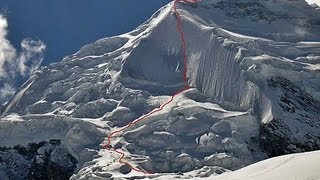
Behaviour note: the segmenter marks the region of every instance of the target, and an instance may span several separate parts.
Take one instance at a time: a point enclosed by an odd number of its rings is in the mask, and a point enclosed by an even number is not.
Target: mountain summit
[[[0,177],[12,179],[39,178],[54,178],[59,171],[70,175],[72,179],[119,179],[140,177],[161,178],[177,177],[186,178],[211,177],[223,173],[227,174],[251,164],[271,157],[294,153],[320,150],[320,140],[320,11],[301,0],[203,0],[197,3],[178,2],[176,6],[181,18],[181,28],[184,34],[187,60],[186,80],[190,89],[183,91],[172,98],[172,94],[185,87],[184,72],[183,51],[177,25],[177,15],[174,11],[172,2],[160,9],[146,22],[131,32],[121,35],[102,39],[83,47],[76,53],[65,58],[61,61],[35,71],[32,76],[19,90],[3,109],[0,124],[0,132],[2,139],[0,145]],[[109,145],[125,154],[123,158],[126,163],[119,161],[119,154],[104,147],[109,134],[129,124],[131,126],[115,135]],[[161,107],[164,108],[134,124],[130,123]],[[146,174],[133,171],[128,164],[154,174]],[[270,161],[277,162],[286,161],[297,156],[292,155]],[[320,177],[312,171],[304,177]],[[319,152],[313,152],[314,157],[319,157]],[[171,102],[162,107],[171,97]],[[249,168],[239,172],[248,172]]]

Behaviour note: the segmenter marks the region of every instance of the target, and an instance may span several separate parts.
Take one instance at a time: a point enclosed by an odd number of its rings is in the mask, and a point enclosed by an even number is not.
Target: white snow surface
[[[270,159],[254,164],[230,174],[225,174],[218,178],[217,179],[225,180],[232,179],[261,180],[278,179],[297,179],[302,180],[315,179],[320,179],[320,173],[318,168],[320,160],[320,151],[314,151],[316,152],[311,152],[299,154],[294,154]]]
[[[185,175],[196,179],[209,180],[264,180],[279,179],[302,180],[316,180],[320,179],[319,164],[320,166],[320,151],[316,151],[312,152],[287,155],[269,159],[256,163],[236,171],[228,172],[218,176],[202,177],[207,176],[210,171],[209,168],[204,168],[201,170],[190,172]],[[165,175],[158,178],[153,178],[159,180],[170,180],[183,178],[183,176],[175,175]]]
[[[79,162],[75,173],[70,179],[120,179],[138,176],[149,178],[194,178],[205,177],[221,179],[261,179],[269,177],[291,179],[295,174],[288,173],[288,169],[293,169],[299,179],[319,179],[318,173],[309,170],[319,166],[317,161],[307,161],[303,159],[319,159],[319,152],[285,156],[248,166],[269,157],[289,153],[316,150],[320,145],[320,122],[318,118],[320,111],[320,12],[302,0],[259,1],[255,0],[202,0],[199,4],[178,3],[177,7],[182,19],[182,28],[186,39],[188,60],[187,71],[188,83],[192,88],[178,95],[161,111],[132,126],[112,139],[112,144],[127,155],[124,160],[137,167],[157,173],[148,177],[135,171],[124,172],[124,165],[118,162],[119,155],[102,148],[108,134],[159,107],[184,86],[183,77],[183,62],[180,37],[177,31],[177,18],[172,8],[172,2],[160,9],[146,22],[133,31],[119,36],[105,38],[85,46],[74,54],[66,57],[60,62],[36,70],[31,77],[7,104],[0,117],[0,146],[5,147],[58,139]],[[299,172],[298,168],[309,167]],[[182,171],[184,175],[173,174]],[[222,173],[226,175],[215,176]]]

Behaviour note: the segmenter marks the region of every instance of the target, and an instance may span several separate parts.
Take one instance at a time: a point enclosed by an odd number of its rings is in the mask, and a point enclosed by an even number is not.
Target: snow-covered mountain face
[[[298,152],[302,152],[320,149],[320,72],[320,21],[320,11],[308,5],[302,0],[261,1],[257,0],[204,0],[196,4],[177,3],[177,9],[181,15],[182,25],[187,47],[187,79],[191,88],[175,96],[172,101],[160,111],[131,126],[112,140],[111,145],[126,154],[125,161],[146,171],[157,173],[149,176],[159,176],[163,173],[186,172],[205,167],[199,174],[209,176],[240,168],[269,157]],[[0,124],[1,147],[0,152],[18,158],[25,157],[9,148],[17,145],[26,146],[30,143],[50,142],[57,139],[61,141],[58,148],[65,153],[55,153],[51,156],[66,161],[56,164],[58,168],[68,172],[73,158],[76,158],[77,166],[71,179],[112,178],[147,176],[132,170],[126,165],[119,162],[119,155],[102,147],[108,134],[157,108],[168,100],[170,96],[184,87],[183,76],[184,63],[180,37],[177,28],[177,17],[170,3],[158,11],[146,22],[133,31],[119,36],[102,39],[85,46],[73,55],[66,57],[62,61],[37,70],[3,109]],[[10,171],[10,166],[0,161],[0,175]],[[30,163],[30,155],[24,162]],[[8,178],[17,176],[11,173]]]

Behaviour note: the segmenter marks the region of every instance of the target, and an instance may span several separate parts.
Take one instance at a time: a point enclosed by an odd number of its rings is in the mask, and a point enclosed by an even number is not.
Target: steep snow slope
[[[187,79],[191,88],[177,95],[163,110],[148,117],[127,129],[112,139],[111,145],[125,153],[125,161],[148,172],[155,172],[151,177],[160,176],[164,173],[186,172],[203,168],[221,173],[226,171],[238,169],[269,157],[291,153],[315,150],[320,149],[320,122],[318,117],[320,113],[320,37],[319,26],[320,12],[307,4],[302,0],[261,1],[257,0],[204,0],[198,4],[178,3],[177,7],[182,19],[182,28],[186,39],[188,60]],[[146,175],[132,171],[126,164],[118,162],[119,154],[103,148],[105,137],[110,133],[157,108],[169,99],[172,94],[183,87],[183,61],[180,40],[177,30],[177,18],[172,9],[172,2],[158,11],[146,22],[133,31],[116,37],[106,38],[85,46],[76,53],[63,59],[63,62],[52,64],[35,71],[33,75],[21,88],[7,105],[1,116],[0,127],[1,147],[12,147],[19,144],[25,146],[29,143],[48,142],[53,139],[61,140],[61,146],[78,161],[77,168],[71,179],[118,178],[141,176]],[[10,171],[9,167],[1,164],[1,170]]]

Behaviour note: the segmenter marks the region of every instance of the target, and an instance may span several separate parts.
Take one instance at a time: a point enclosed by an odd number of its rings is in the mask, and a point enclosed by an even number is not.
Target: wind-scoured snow
[[[112,137],[111,145],[125,154],[124,160],[134,166],[155,173],[148,178],[194,178],[203,177],[232,179],[238,175],[240,179],[250,175],[254,179],[273,177],[292,177],[287,172],[295,161],[311,169],[317,166],[315,161],[308,163],[301,158],[318,158],[318,153],[288,156],[269,160],[247,167],[246,166],[271,157],[293,153],[320,150],[319,116],[320,112],[320,30],[320,12],[302,0],[261,1],[249,0],[203,0],[197,4],[177,3],[177,9],[181,16],[183,30],[186,42],[187,63],[187,80],[191,88],[177,95],[160,111],[151,115]],[[77,167],[71,179],[96,179],[146,177],[146,175],[133,171],[126,165],[119,162],[119,154],[103,148],[107,135],[158,108],[170,99],[172,94],[184,87],[183,76],[183,57],[177,25],[177,18],[172,8],[173,3],[169,3],[153,15],[148,21],[129,33],[99,40],[82,48],[74,54],[64,58],[62,62],[52,64],[35,71],[31,77],[7,104],[2,113],[0,123],[0,152],[7,153],[7,150],[18,145],[26,146],[31,143],[49,142],[53,139],[59,139],[63,148],[77,160]],[[10,167],[0,164],[0,178],[4,172],[10,171]],[[258,168],[268,164],[276,169],[267,167],[266,172]],[[308,174],[300,173],[297,177],[303,178]],[[289,157],[294,159],[280,166]],[[21,157],[17,152],[13,157]],[[227,175],[212,177],[223,173]]]

